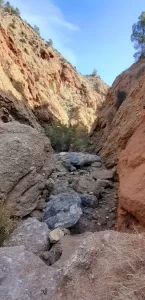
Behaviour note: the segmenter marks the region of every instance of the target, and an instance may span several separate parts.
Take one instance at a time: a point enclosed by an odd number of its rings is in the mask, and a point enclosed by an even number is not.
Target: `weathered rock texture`
[[[131,66],[131,67],[116,78],[111,88],[109,89],[106,100],[100,112],[96,122],[94,125],[94,133],[92,130],[93,139],[96,143],[96,150],[100,151],[101,155],[106,163],[106,165],[111,166],[117,163],[120,152],[125,148],[128,141],[135,131],[145,118],[145,109],[144,111],[145,99],[144,97],[145,93],[145,59],[141,59],[136,63]],[[127,97],[118,110],[117,111],[115,107],[117,96],[117,92],[118,90],[127,92]]]
[[[27,251],[24,246],[5,248],[0,248],[0,277],[1,281],[0,290],[0,295],[3,300],[11,300],[15,299],[24,300],[72,300],[76,299],[87,300],[98,300],[102,299],[113,300],[120,300],[124,299],[129,300],[140,300],[144,299],[145,287],[145,240],[143,235],[136,235],[105,231],[98,233],[74,237],[65,237],[62,243],[63,252],[61,258],[54,264],[54,268],[46,266],[45,263],[33,254]]]
[[[34,129],[29,126],[20,124],[17,122],[10,122],[5,124],[0,121],[0,204],[6,203],[9,207],[12,215],[22,217],[27,215],[36,208],[38,201],[41,197],[41,193],[44,188],[45,183],[51,172],[53,167],[53,162],[51,158],[51,148],[49,140],[44,136]]]
[[[88,154],[89,153],[73,152],[62,152],[58,154],[56,154],[56,159],[58,159],[58,161],[66,162],[67,161],[72,165],[76,167],[80,168],[84,166],[89,166],[96,162],[101,162],[101,160],[100,156]]]
[[[133,135],[129,141],[125,150],[121,153],[119,161],[118,170],[120,182],[119,193],[119,201],[118,222],[118,229],[121,230],[128,228],[133,229],[133,225],[139,227],[145,227],[145,188],[144,184],[145,180],[145,122],[140,125]]]
[[[44,251],[49,250],[50,246],[49,240],[48,236],[49,232],[47,225],[44,223],[40,222],[34,218],[29,218],[26,220],[21,222],[17,227],[10,235],[8,239],[5,243],[4,245],[7,247],[17,246],[21,246],[21,245],[25,246],[27,250],[34,253],[35,254],[39,255]]]
[[[96,140],[97,149],[101,154],[107,166],[111,166],[115,164],[119,161],[118,171],[120,184],[119,191],[118,229],[122,230],[126,228],[132,229],[137,226],[139,230],[144,230],[145,222],[144,178],[145,166],[144,161],[145,133],[144,129],[145,125],[145,59],[142,58],[127,70],[117,77],[109,91],[106,100],[96,124],[93,135]],[[119,108],[116,110],[117,94],[118,90],[126,92],[126,98]]]
[[[49,228],[52,229],[60,227],[61,228],[67,228],[71,227],[77,223],[80,218],[82,214],[81,205],[81,199],[77,193],[71,192],[73,193],[62,193],[54,196],[50,196],[49,201],[44,211],[43,221],[46,222]]]
[[[85,125],[89,130],[96,118],[97,109],[105,99],[105,97],[108,87],[98,76],[88,76],[84,77],[77,73],[76,69],[61,56],[61,54],[51,47],[36,34],[31,27],[19,18],[2,11],[0,13],[0,74],[0,90],[11,97],[4,96],[0,105],[7,108],[10,111],[14,118],[34,127],[38,127],[37,120],[41,123],[48,123],[55,119],[59,120],[67,124],[69,123],[73,124],[77,123]]]
[[[56,283],[53,277],[56,271],[51,272],[51,271],[39,257],[30,252],[28,252],[24,246],[18,246],[15,247],[0,248],[0,278],[1,282],[0,287],[0,293],[1,299],[6,300],[11,300],[15,299],[24,300],[52,300],[53,293]]]
[[[81,241],[79,246],[79,241],[74,253],[66,262],[62,267],[65,267],[64,276],[54,299],[57,300],[65,300],[63,299],[71,300],[75,299],[88,300],[98,300],[102,299],[113,300],[117,299],[119,300],[123,299],[130,300],[132,299],[137,300],[143,300],[145,288],[144,281],[145,273],[143,268],[145,256],[144,249],[145,251],[145,241],[143,236],[136,235],[120,234],[113,232],[105,232],[103,233],[98,233],[89,236]]]

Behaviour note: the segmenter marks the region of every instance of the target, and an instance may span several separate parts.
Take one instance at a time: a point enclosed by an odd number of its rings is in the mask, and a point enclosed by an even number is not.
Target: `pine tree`
[[[142,12],[138,19],[138,21],[137,23],[133,25],[132,30],[131,41],[134,42],[134,48],[138,51],[134,54],[134,58],[137,60],[142,57],[145,57],[145,12]]]

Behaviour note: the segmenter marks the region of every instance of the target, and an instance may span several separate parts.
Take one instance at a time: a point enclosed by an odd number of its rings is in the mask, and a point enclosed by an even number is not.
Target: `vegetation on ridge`
[[[9,1],[6,2],[6,3],[2,0],[0,0],[0,7],[4,8],[5,11],[13,14],[18,16],[19,18],[20,16],[20,11],[17,7],[15,8],[11,5]]]
[[[142,57],[145,57],[145,12],[142,12],[138,19],[138,21],[137,23],[133,25],[132,30],[131,41],[134,42],[134,48],[138,51],[134,54],[134,58],[137,60]]]

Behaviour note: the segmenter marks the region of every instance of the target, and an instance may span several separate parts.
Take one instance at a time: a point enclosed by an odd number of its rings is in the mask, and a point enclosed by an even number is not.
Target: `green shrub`
[[[47,42],[48,45],[52,47],[53,46],[53,42],[52,39],[49,39]]]
[[[97,74],[97,70],[95,69],[93,70],[91,75],[94,76],[98,75]]]
[[[34,25],[33,29],[40,37],[40,30],[38,26]]]
[[[19,17],[20,17],[20,11],[17,7],[15,8],[11,5],[9,1],[4,4],[5,11],[6,11],[15,15]]]
[[[14,227],[14,222],[11,218],[10,220],[10,213],[9,209],[5,206],[4,205],[0,205],[0,246],[2,246],[4,241],[5,241],[6,237],[7,239],[9,235],[12,231]]]
[[[69,127],[63,124],[57,123],[55,123],[50,126],[47,126],[45,129],[46,134],[50,140],[53,148],[56,152],[75,151],[82,151],[87,147],[88,143],[88,134],[87,134],[85,129],[81,127],[76,126],[69,126]]]
[[[126,98],[127,94],[125,91],[122,91],[118,90],[117,95],[117,97],[115,105],[115,106],[118,111],[119,108]]]

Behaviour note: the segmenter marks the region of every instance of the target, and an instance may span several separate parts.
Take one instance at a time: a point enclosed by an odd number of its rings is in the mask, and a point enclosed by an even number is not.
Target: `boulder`
[[[97,169],[96,167],[95,171],[93,171],[92,170],[91,175],[95,180],[99,179],[102,180],[113,179],[113,178],[115,174],[115,169],[109,169],[111,170],[103,169]]]
[[[39,221],[43,220],[42,219],[42,215],[43,215],[42,211],[36,210],[35,210],[31,212],[30,216],[33,218],[37,219]]]
[[[98,206],[98,200],[96,196],[87,194],[80,194],[81,202],[82,206],[85,207],[92,207],[94,208]]]
[[[32,252],[28,252],[24,246],[18,246],[16,247],[8,247],[0,248],[0,296],[1,300],[46,300],[52,300],[55,290],[56,286],[55,275],[56,271],[50,267],[46,266],[46,265],[39,257],[34,255]]]
[[[46,179],[47,179],[52,171],[53,165],[53,161],[51,157],[51,148],[49,140],[44,136],[37,131],[29,126],[21,124],[17,122],[4,123],[0,122],[0,183],[0,204],[7,202],[13,216],[23,217],[27,215],[36,208],[39,198],[40,198],[42,189],[44,188]]]
[[[111,231],[106,231],[104,232],[96,233],[85,236],[79,235],[75,241],[76,237],[74,237],[70,245],[68,241],[69,237],[66,236],[67,242],[66,244],[63,239],[64,245],[62,255],[60,259],[54,266],[62,266],[61,281],[55,295],[55,300],[72,300],[76,299],[87,300],[102,300],[106,299],[109,300],[124,299],[128,300],[132,299],[136,300],[140,300],[144,299],[144,282],[145,270],[144,266],[145,256],[145,242],[144,235],[125,234]]]
[[[52,265],[59,260],[62,254],[62,247],[58,244],[54,244],[56,245],[53,245],[51,249],[49,250],[51,251],[44,251],[41,256],[41,257],[48,266],[51,266]]]
[[[56,158],[60,161],[69,163],[70,161],[70,164],[76,167],[79,167],[88,166],[95,162],[101,162],[101,160],[100,156],[85,153],[77,152],[62,152],[58,154],[56,154]]]
[[[39,255],[44,251],[49,249],[50,245],[48,235],[49,231],[47,225],[44,223],[38,221],[37,219],[33,218],[29,218],[26,220],[21,222],[16,229],[12,232],[7,241],[5,241],[5,246],[9,247],[16,246],[24,245],[28,251],[31,251],[36,254]]]
[[[100,161],[92,163],[91,168],[101,168],[102,167],[102,163],[103,162]]]
[[[67,228],[71,227],[77,223],[80,218],[82,214],[81,205],[81,199],[77,193],[62,193],[54,196],[50,196],[49,201],[44,211],[43,220],[45,222],[46,222],[49,228],[52,229],[60,227],[61,228]]]
[[[50,243],[52,243],[52,244],[57,242],[67,234],[71,234],[70,233],[68,229],[59,228],[57,228],[49,232],[48,236],[49,236]]]
[[[98,233],[80,235],[74,236],[67,236],[63,238],[59,245],[54,245],[52,249],[57,253],[57,262],[54,258],[54,253],[52,254],[51,263],[54,263],[53,267],[46,265],[49,258],[50,252],[43,254],[46,260],[46,264],[37,256],[32,253],[27,251],[24,246],[4,248],[0,248],[0,295],[2,300],[55,300],[72,300],[76,299],[87,300],[98,300],[102,299],[113,300],[129,299],[140,300],[144,299],[144,286],[145,270],[144,266],[145,258],[145,243],[144,234],[128,234],[111,231],[106,231]]]
[[[81,194],[88,193],[95,193],[97,185],[96,181],[92,178],[89,176],[84,175],[82,176],[77,178],[74,183],[74,188],[77,193],[83,193]]]

